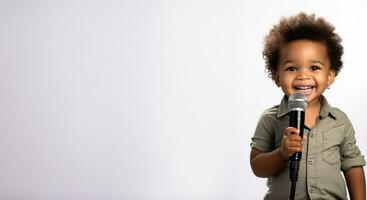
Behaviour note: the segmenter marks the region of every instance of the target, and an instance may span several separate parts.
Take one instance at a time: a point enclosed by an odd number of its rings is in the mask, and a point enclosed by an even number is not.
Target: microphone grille
[[[299,93],[295,93],[291,95],[290,96],[288,100],[288,111],[296,110],[300,110],[300,109],[304,111],[307,106],[307,99],[305,95]]]

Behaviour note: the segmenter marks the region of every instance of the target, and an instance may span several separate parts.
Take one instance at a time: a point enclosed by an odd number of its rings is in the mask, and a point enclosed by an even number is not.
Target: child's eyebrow
[[[310,63],[318,63],[322,65],[324,65],[324,63],[318,60],[310,60]],[[287,60],[283,62],[282,65],[285,65],[289,63],[294,63],[294,60]]]
[[[311,63],[318,63],[322,65],[324,65],[324,63],[320,61],[316,60],[311,60]]]
[[[287,60],[283,62],[282,65],[285,65],[289,63],[293,63],[295,61],[291,60]]]

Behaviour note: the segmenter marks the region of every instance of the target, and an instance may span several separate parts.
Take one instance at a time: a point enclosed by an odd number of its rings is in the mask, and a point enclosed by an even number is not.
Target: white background
[[[366,65],[367,30],[365,25],[367,4],[363,1],[269,1],[265,0],[247,1],[188,0],[156,1],[143,0],[133,1],[70,0],[66,1],[47,0],[22,1],[0,0],[0,199],[53,200],[107,199],[146,200],[196,200],[261,199],[266,191],[265,180],[254,176],[249,165],[250,140],[261,112],[265,109],[280,102],[282,93],[266,75],[262,55],[262,42],[265,35],[281,16],[288,16],[303,11],[323,16],[333,24],[343,39],[345,65],[332,88],[326,94],[330,103],[346,112],[354,125],[358,144],[363,152],[367,154],[366,136],[367,126],[364,114],[367,110]]]

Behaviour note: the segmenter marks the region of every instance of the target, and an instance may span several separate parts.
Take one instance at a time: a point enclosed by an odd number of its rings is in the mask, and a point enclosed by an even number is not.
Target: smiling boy
[[[263,199],[280,200],[289,198],[290,187],[288,159],[291,155],[297,152],[303,152],[300,167],[295,199],[347,199],[347,195],[343,172],[351,199],[366,199],[365,179],[363,167],[365,163],[364,158],[361,154],[356,142],[352,125],[345,113],[336,108],[329,105],[323,93],[332,83],[342,67],[341,57],[343,53],[343,48],[341,44],[341,39],[334,31],[334,27],[321,18],[301,13],[295,16],[282,19],[279,24],[273,27],[265,39],[264,56],[268,73],[278,87],[282,89],[284,96],[280,104],[265,111],[259,121],[253,137],[252,137],[250,161],[253,172],[256,176],[269,178],[266,185],[270,188]],[[297,128],[288,127],[289,123],[287,104],[288,97],[294,93],[302,93],[307,97],[308,105],[305,111],[305,121],[304,138],[299,137]]]

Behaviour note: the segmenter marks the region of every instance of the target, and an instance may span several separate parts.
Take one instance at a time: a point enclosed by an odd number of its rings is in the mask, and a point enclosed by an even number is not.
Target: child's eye
[[[322,69],[318,66],[314,65],[310,67],[312,71],[313,70],[315,70]]]
[[[286,70],[287,71],[296,71],[296,67],[294,66],[289,66],[291,67],[287,67]]]

